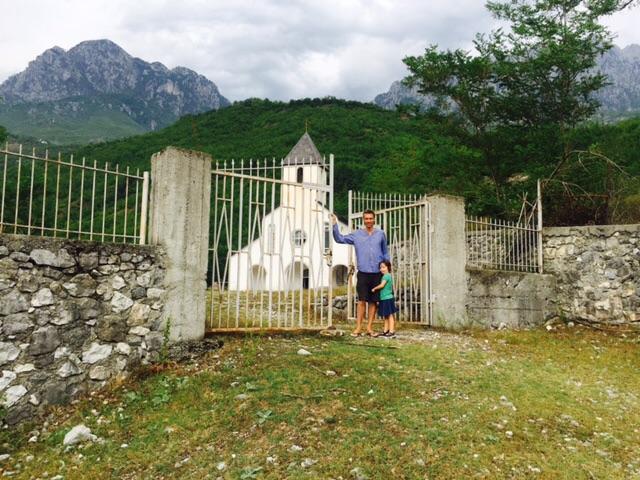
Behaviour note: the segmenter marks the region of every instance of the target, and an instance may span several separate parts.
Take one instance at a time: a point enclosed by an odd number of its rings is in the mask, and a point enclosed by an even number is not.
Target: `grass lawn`
[[[401,329],[397,340],[308,335],[221,337],[225,345],[191,362],[142,371],[70,406],[54,409],[45,421],[1,431],[1,470],[13,478],[30,479],[250,479],[464,479],[468,478],[597,479],[640,478],[640,346],[637,333],[605,332],[576,327],[548,330],[451,332],[419,328]],[[80,423],[90,428],[99,440],[63,447],[64,434]]]

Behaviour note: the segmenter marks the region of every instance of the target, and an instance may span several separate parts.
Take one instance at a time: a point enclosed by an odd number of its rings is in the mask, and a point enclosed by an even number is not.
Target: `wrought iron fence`
[[[431,239],[430,234],[431,208],[426,196],[410,194],[383,194],[349,191],[349,218],[352,229],[359,229],[365,209],[372,209],[376,214],[376,221],[379,227],[384,230],[387,237],[388,248],[392,261],[394,280],[393,284],[394,296],[399,311],[396,317],[398,321],[405,322],[431,324],[432,319],[431,270]],[[356,313],[354,280],[350,277],[347,310],[349,316],[355,317]],[[355,268],[349,270],[354,273]]]
[[[370,209],[376,212],[401,208],[426,201],[426,197],[413,194],[385,194],[351,191],[349,195],[349,217],[357,220],[361,218],[365,209]]]
[[[523,204],[518,222],[512,222],[467,215],[465,228],[467,243],[467,265],[471,267],[536,273],[543,273],[542,250],[542,219],[540,189],[538,184],[538,197],[535,203],[528,203],[525,195],[523,199]]]
[[[35,149],[29,154],[23,153],[21,145],[16,153],[11,151],[8,145],[0,151],[1,186],[0,202],[0,233],[58,237],[118,243],[146,243],[149,178],[148,172],[141,173],[137,168],[134,174],[128,166],[124,172],[117,167],[111,169],[108,163],[100,167],[96,161],[89,163],[83,158],[79,163],[71,156],[69,161],[63,161],[60,154],[57,158],[49,158],[47,151],[44,156],[37,156]]]
[[[300,167],[312,165],[311,161],[296,158],[296,163],[290,164],[282,160],[217,162],[212,172],[209,281],[211,288],[208,328],[214,331],[265,329],[324,328],[331,325],[333,311],[327,306],[332,298],[331,265],[327,262],[330,228],[329,215],[333,189],[331,172],[328,184],[324,172],[325,165],[332,173],[333,155],[329,155],[328,165],[325,157],[323,167],[309,168],[318,175],[302,182]]]
[[[469,266],[480,268],[489,268],[499,270],[530,272],[539,272],[540,267],[537,260],[537,228],[523,227],[515,223],[473,216],[466,216],[467,251],[468,255],[467,262]]]

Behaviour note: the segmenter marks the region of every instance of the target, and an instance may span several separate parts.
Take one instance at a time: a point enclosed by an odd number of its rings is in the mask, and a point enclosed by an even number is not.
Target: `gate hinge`
[[[324,255],[328,266],[331,267],[332,265],[332,249],[328,248],[326,249],[325,250],[325,255]]]

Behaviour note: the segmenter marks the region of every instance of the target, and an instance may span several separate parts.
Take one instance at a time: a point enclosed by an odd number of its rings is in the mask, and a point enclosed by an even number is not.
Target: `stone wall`
[[[544,274],[521,273],[465,267],[465,249],[470,244],[465,242],[448,242],[446,255],[432,254],[434,264],[443,262],[449,272],[457,271],[456,277],[463,288],[463,292],[452,296],[441,284],[439,289],[434,288],[434,301],[433,324],[452,328],[472,324],[495,328],[503,327],[516,328],[536,326],[557,316],[566,321],[613,324],[640,325],[640,225],[614,226],[554,227],[543,230]],[[432,272],[434,287],[443,281],[442,271],[446,268],[441,265]],[[334,318],[343,318],[344,303],[334,299]],[[460,235],[465,239],[464,232],[447,232],[441,244],[453,236]],[[457,207],[451,202],[450,208]]]
[[[557,314],[569,320],[578,320],[593,323],[622,324],[640,322],[640,225],[615,226],[555,227],[543,229],[545,273],[554,275],[557,280],[557,290],[552,305]]]
[[[118,375],[125,374],[138,364],[157,360],[163,345],[163,332],[160,318],[164,301],[164,256],[157,248],[130,245],[97,243],[22,236],[0,235],[0,396],[0,403],[4,409],[3,421],[13,425],[52,405],[64,403],[82,393],[96,390]]]
[[[469,323],[479,323],[482,327],[501,328],[526,328],[540,325],[550,316],[549,305],[555,294],[556,281],[555,276],[527,273],[468,268],[468,296],[467,313]]]

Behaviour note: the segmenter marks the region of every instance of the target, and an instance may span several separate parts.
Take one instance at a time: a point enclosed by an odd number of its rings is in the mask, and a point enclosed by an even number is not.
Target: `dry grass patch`
[[[132,380],[58,411],[44,423],[3,432],[4,469],[16,478],[112,479],[205,478],[344,478],[488,478],[640,478],[640,413],[636,405],[640,392],[639,344],[632,339],[586,330],[451,333],[425,329],[404,329],[397,340],[328,338],[317,335],[225,337],[223,347],[187,364],[176,365],[166,371]],[[82,422],[102,441],[69,447],[61,446],[65,433]],[[311,355],[297,353],[304,347]]]

